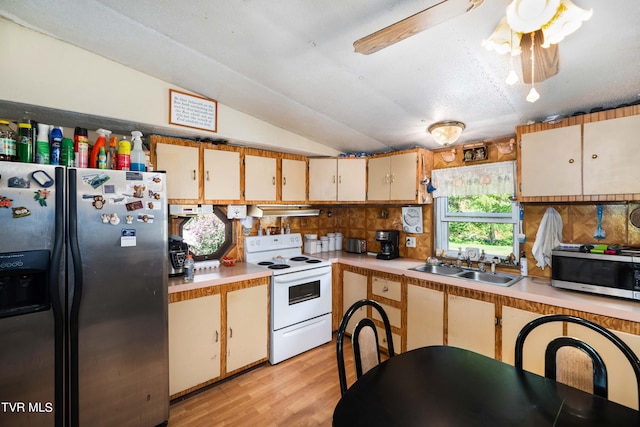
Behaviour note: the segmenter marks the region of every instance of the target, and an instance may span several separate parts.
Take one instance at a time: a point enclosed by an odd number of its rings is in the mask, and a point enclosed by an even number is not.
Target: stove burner
[[[305,261],[309,260],[309,258],[304,256],[297,256],[290,259],[292,261]]]
[[[309,259],[305,262],[308,263],[318,263],[322,262],[322,260],[316,259]]]
[[[290,268],[290,266],[286,264],[272,264],[274,265],[269,265],[268,268],[273,269],[283,269]]]
[[[269,261],[261,261],[263,262],[258,262],[258,265],[265,266],[270,266],[274,264],[273,262]]]

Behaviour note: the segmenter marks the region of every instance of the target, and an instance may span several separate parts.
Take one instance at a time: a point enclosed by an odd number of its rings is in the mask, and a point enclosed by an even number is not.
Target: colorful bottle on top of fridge
[[[17,161],[16,144],[16,138],[14,130],[12,129],[8,120],[0,120],[0,160],[11,161]]]
[[[32,127],[30,123],[26,122],[19,122],[18,125],[18,138],[16,141],[16,146],[18,161],[26,163],[30,163],[33,162]]]
[[[70,138],[63,138],[61,144],[61,151],[60,164],[64,166],[71,167],[75,165],[74,156],[74,141]]]
[[[98,137],[91,151],[91,154],[89,160],[89,168],[98,168],[98,157],[100,152],[100,148],[105,148],[107,140],[112,131],[100,128],[96,130]]]
[[[139,171],[144,172],[146,171],[145,160],[145,154],[142,148],[142,139],[141,141],[142,133],[139,131],[131,131],[132,138],[133,148],[130,154],[130,171]]]
[[[74,134],[74,150],[75,152],[74,163],[76,167],[84,168],[88,167],[88,159],[89,155],[88,151],[89,147],[88,140],[88,133],[86,128],[76,127]]]
[[[131,148],[130,143],[124,136],[118,143],[118,151],[117,164],[118,170],[126,170],[126,171],[130,170],[130,158]]]
[[[59,165],[61,160],[61,154],[63,134],[62,129],[56,126],[51,129],[49,137],[51,145],[51,151],[50,160],[52,165]]]
[[[109,138],[109,147],[107,153],[107,160],[106,169],[117,170],[117,148],[118,140],[117,136],[113,136]]]
[[[49,135],[50,125],[41,123],[38,123],[37,126],[36,148],[35,157],[35,163],[42,164],[50,164],[50,156]]]

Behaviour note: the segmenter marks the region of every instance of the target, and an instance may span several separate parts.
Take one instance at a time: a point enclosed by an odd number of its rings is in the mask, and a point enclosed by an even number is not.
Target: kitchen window
[[[218,259],[225,255],[232,245],[233,241],[232,236],[232,223],[226,218],[226,214],[215,206],[212,214],[200,214],[196,216],[185,218],[180,224],[180,235],[189,246],[190,250],[195,260],[200,261],[205,260]]]
[[[517,255],[518,248],[517,241],[519,214],[518,205],[514,198],[515,162],[502,162],[437,170],[433,171],[435,210],[435,220],[436,248],[440,250],[436,255],[440,256],[443,250],[446,257],[457,257],[460,249],[465,257],[467,248],[476,248],[480,254],[483,249],[489,260],[495,256],[505,258],[512,253]]]

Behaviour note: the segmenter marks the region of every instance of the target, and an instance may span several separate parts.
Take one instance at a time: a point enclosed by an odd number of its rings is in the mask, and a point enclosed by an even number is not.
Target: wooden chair
[[[372,319],[365,317],[357,323],[352,333],[352,343],[353,347],[356,371],[356,378],[358,378],[372,368],[380,363],[380,354],[377,330]],[[343,344],[348,323],[357,310],[364,306],[369,306],[378,311],[383,321],[388,345],[389,358],[394,356],[394,349],[390,322],[385,311],[376,301],[364,299],[355,303],[348,309],[343,318],[339,327],[337,337],[337,357],[340,385],[342,396],[347,392],[347,384],[343,348]]]
[[[592,346],[585,342],[565,335],[551,340],[546,347],[544,363],[546,377],[604,398],[608,398],[608,383],[606,366],[602,358]],[[515,347],[515,367],[522,369],[523,365],[523,349],[526,338],[536,327],[552,322],[565,322],[574,323],[595,331],[605,337],[618,348],[627,359],[635,373],[640,407],[640,362],[632,349],[617,336],[602,326],[582,318],[566,315],[549,315],[535,319],[524,326],[517,336]]]

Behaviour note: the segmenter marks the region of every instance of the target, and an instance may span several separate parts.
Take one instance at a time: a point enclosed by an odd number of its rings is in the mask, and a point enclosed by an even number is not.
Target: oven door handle
[[[331,268],[329,267],[324,268],[312,269],[312,270],[273,276],[274,283],[288,283],[292,282],[311,278],[317,280],[322,277],[331,273]]]

